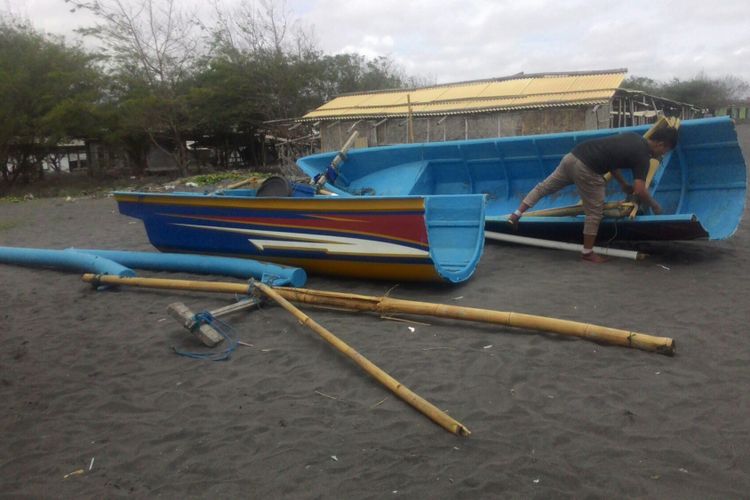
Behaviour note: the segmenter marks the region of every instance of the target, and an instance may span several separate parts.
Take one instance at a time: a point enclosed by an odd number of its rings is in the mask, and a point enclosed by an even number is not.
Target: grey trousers
[[[563,157],[558,167],[545,179],[541,182],[524,198],[523,203],[532,207],[542,198],[559,190],[571,184],[575,184],[583,206],[585,217],[583,235],[596,235],[603,215],[606,183],[603,176],[592,171],[586,165],[573,155],[569,153]]]

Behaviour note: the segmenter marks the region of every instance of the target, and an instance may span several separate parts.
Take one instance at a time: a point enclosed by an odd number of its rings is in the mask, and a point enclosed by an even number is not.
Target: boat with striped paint
[[[447,196],[347,197],[334,196],[288,197],[260,197],[252,190],[229,190],[215,194],[116,192],[114,197],[122,214],[142,219],[151,244],[161,251],[194,253],[251,258],[300,267],[311,273],[350,277],[396,280],[463,282],[472,275],[482,253],[484,238],[485,199],[483,195]]]

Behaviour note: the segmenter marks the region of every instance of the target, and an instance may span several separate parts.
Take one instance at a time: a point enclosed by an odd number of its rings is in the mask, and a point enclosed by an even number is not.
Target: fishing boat
[[[300,267],[311,273],[339,276],[393,280],[462,282],[472,275],[483,250],[485,204],[484,195],[446,196],[414,196],[356,197],[320,196],[309,193],[298,196],[261,196],[253,189],[237,189],[209,194],[114,192],[120,213],[143,220],[151,244],[162,252],[184,252],[250,258]]]
[[[488,197],[486,229],[502,232],[513,231],[506,219],[529,191],[554,170],[562,158],[579,142],[629,131],[645,134],[651,127],[643,126],[527,136],[386,146],[351,150],[324,187],[341,196],[387,196],[483,193]],[[599,238],[610,240],[657,240],[726,239],[733,235],[738,228],[744,208],[747,184],[746,164],[741,152],[733,122],[727,116],[682,121],[679,128],[680,139],[677,147],[663,158],[651,182],[650,190],[663,209],[661,216],[639,211],[626,201],[617,183],[609,183],[607,189],[607,210],[599,232]],[[521,220],[517,235],[555,239],[580,239],[584,219],[575,186],[571,186],[543,200]],[[302,157],[296,163],[311,178],[325,173],[335,152]]]

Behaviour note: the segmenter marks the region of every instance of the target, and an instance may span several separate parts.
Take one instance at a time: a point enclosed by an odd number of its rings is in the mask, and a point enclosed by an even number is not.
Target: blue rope
[[[337,177],[338,177],[338,173],[336,169],[335,170],[332,166],[328,166],[326,172],[326,180],[332,184],[334,184]]]
[[[223,351],[203,352],[188,352],[179,350],[173,346],[174,352],[179,355],[194,359],[214,361],[224,361],[229,360],[232,353],[238,345],[238,341],[234,337],[234,332],[231,326],[213,317],[207,310],[196,314],[194,317],[195,322],[190,331],[195,332],[201,325],[206,324],[211,326],[225,339],[227,347]]]

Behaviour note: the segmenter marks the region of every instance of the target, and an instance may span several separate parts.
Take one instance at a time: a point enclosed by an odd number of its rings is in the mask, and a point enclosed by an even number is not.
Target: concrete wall
[[[609,125],[610,105],[583,107],[550,108],[516,111],[414,118],[414,142],[429,142],[539,134],[590,129],[607,128]],[[359,132],[360,138],[355,147],[369,147],[381,145],[409,143],[406,118],[390,118],[386,120],[381,119],[340,121],[331,123],[322,122],[320,126],[321,144],[321,151],[339,150],[355,128]]]

